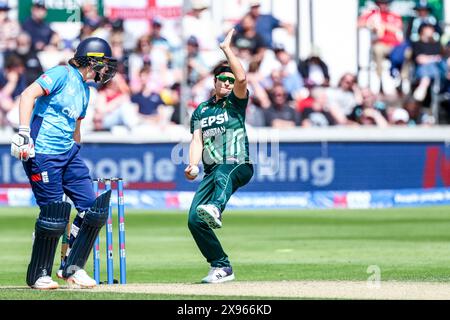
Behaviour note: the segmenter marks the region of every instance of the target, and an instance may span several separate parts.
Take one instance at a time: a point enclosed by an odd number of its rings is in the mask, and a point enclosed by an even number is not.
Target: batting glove
[[[33,139],[30,136],[30,128],[27,126],[19,126],[19,132],[12,137],[11,148],[11,155],[19,160],[24,161],[28,161],[29,158],[35,158],[35,152]]]

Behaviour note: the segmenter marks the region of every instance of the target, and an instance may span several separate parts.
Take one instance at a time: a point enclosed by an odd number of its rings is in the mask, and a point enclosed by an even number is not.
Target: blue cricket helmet
[[[96,73],[95,81],[104,84],[114,77],[117,71],[117,60],[112,57],[112,50],[108,42],[103,39],[96,37],[90,37],[81,41],[77,47],[76,51],[73,58],[68,62],[78,66],[83,67],[90,66]]]

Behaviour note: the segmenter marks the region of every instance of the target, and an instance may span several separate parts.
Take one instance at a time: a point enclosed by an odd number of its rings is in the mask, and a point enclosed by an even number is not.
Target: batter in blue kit
[[[51,277],[53,261],[58,241],[69,222],[71,206],[68,202],[62,201],[64,193],[72,200],[78,212],[72,226],[68,249],[57,276],[68,281],[68,285],[85,288],[92,288],[97,284],[83,269],[99,231],[106,222],[111,191],[105,192],[97,198],[92,188],[92,181],[87,167],[80,157],[80,129],[81,121],[85,116],[89,101],[89,89],[86,81],[92,79],[103,84],[110,80],[115,75],[117,63],[111,56],[111,49],[108,43],[102,39],[93,37],[83,40],[78,46],[74,57],[69,61],[69,65],[61,65],[53,67],[43,74],[22,93],[19,107],[20,117],[19,131],[12,139],[11,154],[22,161],[40,211],[35,227],[32,253],[26,279],[28,285],[35,289],[57,289],[58,285]]]
[[[91,184],[91,180],[88,169],[80,157],[79,152],[80,147],[73,137],[78,120],[82,120],[85,115],[89,99],[89,90],[78,69],[70,66],[57,66],[49,70],[35,81],[42,87],[46,95],[39,97],[36,102],[31,121],[31,136],[35,142],[35,150],[36,156],[23,164],[39,206],[43,206],[62,199],[64,193],[72,199],[78,211],[85,211],[93,204],[95,197]]]

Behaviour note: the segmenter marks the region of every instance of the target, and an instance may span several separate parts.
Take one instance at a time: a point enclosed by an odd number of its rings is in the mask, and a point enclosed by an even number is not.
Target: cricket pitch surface
[[[153,294],[196,295],[258,297],[313,299],[384,299],[406,300],[410,299],[419,300],[450,300],[450,283],[383,281],[376,283],[360,281],[279,281],[245,282],[236,281],[220,284],[193,284],[173,283],[110,285],[101,285],[91,290],[93,292],[111,292]]]

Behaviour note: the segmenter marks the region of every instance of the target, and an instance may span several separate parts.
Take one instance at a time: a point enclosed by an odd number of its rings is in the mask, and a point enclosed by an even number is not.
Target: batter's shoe
[[[65,280],[64,279],[63,274],[63,270],[61,269],[59,269],[56,273],[57,278]]]
[[[39,278],[38,278],[35,283],[31,286],[31,288],[41,290],[51,290],[59,288],[59,286],[57,282],[53,281],[51,277],[49,276],[43,276]]]
[[[196,210],[199,217],[202,220],[209,225],[210,228],[213,229],[221,228],[222,226],[222,216],[221,212],[216,206],[207,204],[205,205],[199,205]]]
[[[66,279],[67,282],[70,288],[79,288],[86,289],[93,288],[97,285],[95,280],[90,277],[89,276],[84,269],[79,269],[71,276]]]
[[[211,267],[210,271],[206,277],[202,279],[201,283],[221,283],[234,280],[235,278],[232,268],[233,267],[221,267],[223,268],[215,267]]]

